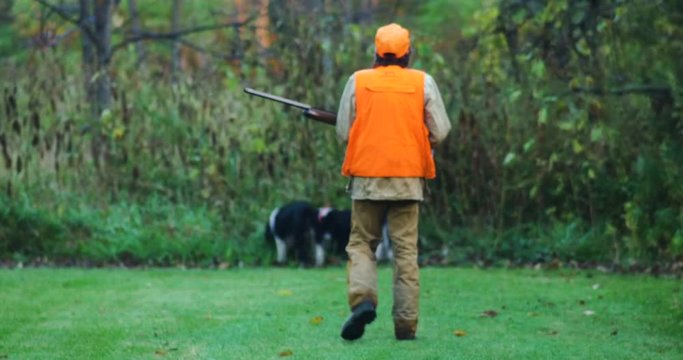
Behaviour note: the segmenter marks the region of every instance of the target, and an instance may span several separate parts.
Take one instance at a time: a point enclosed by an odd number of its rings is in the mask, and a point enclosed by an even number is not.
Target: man
[[[419,202],[423,200],[424,180],[435,178],[435,166],[431,148],[444,139],[451,128],[440,93],[432,77],[424,72],[407,68],[410,54],[410,37],[408,31],[395,23],[378,28],[375,39],[376,59],[374,68],[358,71],[349,78],[341,98],[336,127],[338,137],[346,144],[346,152],[341,174],[350,177],[349,190],[352,200],[352,227],[347,252],[349,256],[348,271],[348,300],[352,313],[342,328],[341,337],[347,340],[356,340],[362,336],[366,325],[375,320],[377,303],[377,276],[375,250],[382,236],[382,219],[386,216],[394,251],[393,307],[392,311],[396,338],[400,340],[415,340],[418,318],[419,281],[417,257]]]

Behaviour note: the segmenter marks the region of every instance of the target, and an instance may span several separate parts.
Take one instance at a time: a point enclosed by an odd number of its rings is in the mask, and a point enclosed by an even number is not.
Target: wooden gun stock
[[[331,125],[336,125],[336,113],[331,112],[314,108],[310,108],[306,110],[305,109],[304,114],[307,118],[320,122]]]

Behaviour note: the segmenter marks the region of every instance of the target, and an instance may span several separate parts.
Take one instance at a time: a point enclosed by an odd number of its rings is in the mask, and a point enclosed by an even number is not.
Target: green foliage
[[[216,210],[199,205],[190,207],[186,205],[173,203],[163,198],[151,197],[139,202],[113,202],[100,208],[94,208],[77,195],[67,196],[63,194],[55,198],[52,206],[31,203],[25,196],[22,201],[14,201],[3,196],[0,201],[0,258],[39,264],[83,264],[98,265],[111,264],[165,266],[231,266],[246,262],[253,265],[270,263],[272,255],[264,249],[263,233],[253,229],[263,227],[263,221],[234,216],[228,224]],[[230,239],[225,234],[230,234],[236,238]]]
[[[437,81],[455,130],[436,152],[438,177],[430,186],[421,227],[425,257],[454,262],[538,261],[555,258],[585,262],[676,262],[683,254],[683,144],[682,64],[683,30],[679,20],[683,11],[677,1],[577,1],[556,0],[502,1],[407,1],[393,8],[381,3],[369,17],[362,5],[337,3],[271,2],[267,9],[269,36],[259,35],[262,23],[195,34],[188,38],[204,52],[185,47],[185,68],[179,83],[169,84],[169,42],[146,42],[148,57],[139,65],[134,45],[115,52],[110,69],[114,87],[114,103],[109,110],[95,116],[89,111],[82,78],[79,37],[67,36],[56,46],[18,51],[0,61],[0,71],[11,76],[0,79],[0,182],[6,204],[2,257],[16,256],[8,244],[18,236],[29,236],[31,245],[18,252],[23,257],[68,255],[100,262],[127,262],[156,264],[268,263],[262,240],[262,225],[271,209],[294,198],[346,208],[350,205],[339,170],[343,152],[331,128],[304,120],[297,111],[244,95],[240,89],[246,85],[334,110],[345,81],[355,69],[371,66],[375,26],[397,20],[413,30],[413,66],[429,72]],[[12,25],[0,25],[0,46],[35,37],[40,32],[41,7],[32,1],[14,1]],[[233,3],[197,1],[187,5],[183,26],[225,22]],[[167,31],[170,7],[138,1],[145,29]],[[114,43],[130,34],[128,10],[123,6],[116,11]],[[63,35],[73,26],[47,15],[42,27]],[[63,249],[42,245],[52,236],[55,244],[78,243]],[[33,235],[21,235],[29,231],[23,218],[39,230]]]
[[[565,229],[579,223],[585,234],[579,242],[565,243],[557,233],[549,250],[577,258],[620,261],[630,256],[645,261],[677,258],[671,249],[672,239],[683,226],[678,217],[681,212],[680,181],[670,181],[681,172],[681,116],[673,110],[681,105],[674,95],[681,72],[680,61],[669,52],[682,44],[665,40],[682,29],[671,24],[681,13],[673,2],[658,4],[637,1],[630,3],[609,2],[598,8],[588,1],[510,1],[486,7],[474,15],[477,25],[458,43],[466,57],[455,66],[459,69],[461,110],[458,121],[458,140],[446,146],[439,159],[442,171],[435,195],[451,199],[434,198],[440,209],[447,209],[447,202],[458,202],[458,212],[447,212],[447,223],[461,223],[467,230],[484,223],[497,228],[496,241],[481,241],[495,253],[506,244],[524,253],[526,239],[536,247],[544,245],[539,233],[554,233],[555,222]],[[440,69],[427,62],[426,69]]]
[[[0,221],[0,239],[2,239],[0,246],[4,255],[10,254],[13,252],[25,252],[32,255],[39,255],[43,253],[49,240],[62,237],[63,229],[58,225],[48,219],[46,215],[38,212],[20,208],[4,199],[1,204]]]

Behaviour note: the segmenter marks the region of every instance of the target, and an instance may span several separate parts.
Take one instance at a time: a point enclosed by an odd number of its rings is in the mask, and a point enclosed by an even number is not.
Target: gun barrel
[[[275,95],[256,90],[249,88],[244,88],[244,92],[249,93],[247,94],[253,95],[275,101],[291,106],[306,110],[310,109],[312,106],[307,104],[296,101]]]

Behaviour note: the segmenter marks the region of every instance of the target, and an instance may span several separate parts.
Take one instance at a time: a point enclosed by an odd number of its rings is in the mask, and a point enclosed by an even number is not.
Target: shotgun
[[[304,110],[304,116],[310,119],[327,124],[332,125],[336,125],[336,113],[314,108],[310,105],[275,95],[248,88],[244,88],[244,92],[248,94],[260,97]]]

